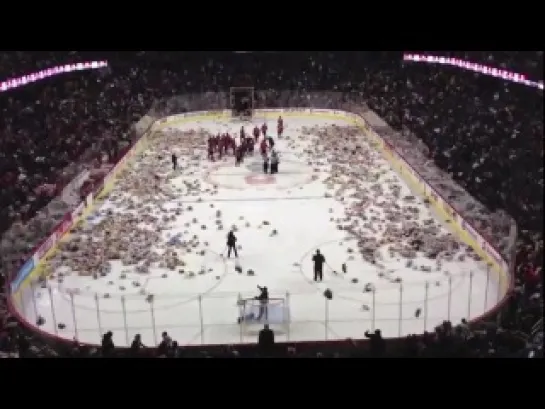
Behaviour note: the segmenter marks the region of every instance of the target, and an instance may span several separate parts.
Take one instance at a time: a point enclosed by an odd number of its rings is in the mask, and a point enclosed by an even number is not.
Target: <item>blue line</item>
[[[306,200],[327,199],[331,199],[324,196],[307,196],[291,197],[288,196],[284,197],[271,197],[249,198],[220,198],[200,199],[195,199],[181,200],[182,203],[195,203],[218,202],[247,202],[266,201],[270,201],[293,200],[291,201],[300,200]]]

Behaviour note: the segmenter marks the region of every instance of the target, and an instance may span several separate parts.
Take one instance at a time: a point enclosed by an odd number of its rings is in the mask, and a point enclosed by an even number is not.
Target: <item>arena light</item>
[[[414,54],[406,53],[403,57],[403,61],[418,62],[432,64],[440,64],[454,66],[467,70],[472,71],[517,83],[543,90],[543,81],[533,81],[528,79],[526,75],[488,66],[481,64],[463,60],[458,58],[454,58],[441,56]]]
[[[5,92],[9,90],[17,88],[55,76],[62,74],[78,71],[101,69],[109,66],[107,61],[90,61],[88,62],[84,62],[61,65],[39,71],[19,77],[7,79],[7,80],[0,82],[0,92]]]
[[[244,54],[253,53],[266,54],[277,53],[281,51],[233,51],[233,53],[238,54]]]

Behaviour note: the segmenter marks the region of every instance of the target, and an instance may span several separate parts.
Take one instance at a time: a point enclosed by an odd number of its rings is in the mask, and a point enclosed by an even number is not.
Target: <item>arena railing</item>
[[[249,343],[256,342],[256,323],[250,324],[255,332],[247,332],[248,325],[239,325],[237,321],[239,311],[236,307],[238,300],[252,298],[257,294],[215,291],[201,294],[176,292],[149,294],[124,293],[113,288],[111,293],[95,292],[89,290],[64,288],[54,280],[45,283],[36,280],[20,291],[23,295],[14,295],[15,305],[20,315],[28,322],[37,322],[40,316],[46,321],[40,329],[47,329],[47,334],[69,341],[74,339],[87,344],[98,344],[103,334],[109,330],[113,331],[117,345],[129,346],[136,333],[141,334],[144,345],[156,345],[160,340],[160,334],[165,331],[182,345]],[[363,338],[366,330],[380,329],[384,337],[395,338],[432,331],[445,320],[458,323],[465,318],[485,315],[503,299],[503,292],[495,277],[495,273],[489,268],[486,273],[462,270],[448,277],[431,282],[386,283],[377,285],[364,295],[360,288],[347,282],[335,285],[332,300],[319,296],[314,289],[283,291],[279,288],[270,288],[270,296],[284,302],[287,311],[280,321],[274,321],[277,342],[298,342],[311,339],[322,340],[336,340],[350,338]],[[420,311],[412,305],[416,301]],[[369,311],[363,317],[360,311]],[[225,311],[233,312],[226,316]],[[64,297],[57,296],[60,291]]]
[[[283,107],[299,109],[304,108],[326,109],[350,112],[360,116],[368,111],[364,95],[357,93],[323,92],[304,93],[295,91],[263,91],[257,93],[255,109]],[[12,278],[8,290],[12,293],[9,298],[11,312],[33,331],[46,339],[58,342],[67,342],[62,338],[42,330],[25,318],[20,303],[22,297],[18,294],[21,285],[31,274],[34,267],[47,256],[49,252],[71,227],[84,208],[93,204],[94,191],[78,207],[71,215],[67,215],[60,229],[59,228],[45,241],[46,247],[42,244],[22,268]],[[229,99],[227,93],[208,93],[204,94],[192,94],[156,101],[147,118],[158,118],[186,112],[209,110],[229,110]],[[474,221],[482,221],[484,225],[494,225],[498,220],[458,186],[451,181],[445,182],[447,175],[433,174],[425,174],[422,170],[422,177],[430,176],[431,184],[435,182],[434,187],[439,192],[443,189],[443,200],[448,201],[465,217]],[[404,138],[402,132],[383,136],[396,148],[402,151],[409,164],[411,160],[416,160],[415,167],[423,162],[422,149],[417,149]],[[458,202],[463,195],[462,205],[472,200],[483,211],[478,216],[471,214],[468,207],[452,202]],[[511,256],[511,251],[504,252],[513,248],[505,245],[499,250],[491,239],[490,246],[494,247],[511,265],[514,260]],[[27,307],[32,308],[33,293],[32,287],[37,281],[31,281]],[[502,223],[491,232],[510,232],[505,230],[505,224]],[[72,293],[68,296],[73,302],[83,294]],[[319,320],[334,321],[328,313]],[[400,316],[392,318],[400,329]],[[14,305],[15,296],[20,296],[18,305]],[[378,325],[377,320],[370,320],[369,325]],[[74,312],[72,318],[77,327],[77,318]],[[153,124],[144,130],[141,135],[145,135]],[[479,226],[473,225],[473,229],[480,232]],[[91,299],[95,300],[95,295],[86,294]],[[471,308],[471,296],[468,300],[468,308]],[[99,330],[104,331],[110,329],[106,327]],[[490,232],[482,232],[484,237]],[[153,328],[157,329],[157,325],[153,323]],[[98,192],[103,191],[99,185]],[[483,305],[483,313],[487,306]],[[500,300],[491,298],[495,302]],[[199,313],[195,317],[202,317]],[[399,307],[403,305],[400,300]],[[162,330],[167,330],[163,325]],[[401,320],[405,319],[403,314]]]

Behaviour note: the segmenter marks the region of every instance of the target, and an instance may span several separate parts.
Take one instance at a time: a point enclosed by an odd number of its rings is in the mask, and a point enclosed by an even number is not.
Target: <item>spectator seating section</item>
[[[365,96],[366,103],[395,129],[416,135],[426,146],[432,159],[489,209],[507,213],[516,220],[519,232],[516,260],[515,285],[499,321],[471,327],[464,323],[445,323],[433,333],[389,341],[386,348],[388,356],[453,357],[528,356],[530,348],[535,356],[541,356],[543,350],[535,344],[542,334],[543,182],[543,97],[541,89],[449,65],[402,62],[402,55],[387,53],[342,52],[303,52],[296,56],[281,54],[253,56],[227,53],[185,55],[181,52],[97,53],[73,52],[20,52],[0,54],[0,82],[60,65],[107,59],[112,70],[94,69],[67,72],[0,92],[0,274],[2,287],[7,285],[11,274],[39,242],[44,239],[70,205],[67,195],[59,198],[65,186],[83,169],[92,169],[114,161],[137,137],[131,126],[149,110],[153,101],[173,95],[229,89],[233,79],[251,71],[255,88],[280,90],[296,87],[299,92],[328,89]],[[0,356],[101,356],[101,349],[74,345],[48,345],[33,334],[24,331],[6,309],[4,294],[0,308]],[[533,81],[543,81],[543,52],[448,52],[441,55],[520,73]],[[277,357],[357,357],[375,355],[374,342],[348,341],[332,343],[307,343],[277,346]],[[258,351],[254,345],[180,348],[174,343],[167,350],[115,351],[116,355],[187,357],[233,357],[258,356]],[[270,107],[281,106],[283,101],[273,99],[261,102]],[[410,51],[414,54],[437,55],[421,51]]]

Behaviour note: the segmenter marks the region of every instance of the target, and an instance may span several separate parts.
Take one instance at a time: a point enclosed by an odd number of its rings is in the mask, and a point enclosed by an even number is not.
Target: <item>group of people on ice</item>
[[[217,155],[218,159],[222,159],[222,157],[230,152],[235,156],[235,165],[238,166],[242,163],[246,155],[253,155],[255,144],[260,143],[259,150],[264,162],[263,167],[264,173],[269,173],[273,174],[278,172],[278,167],[279,159],[278,154],[274,149],[274,142],[273,138],[267,135],[268,128],[265,122],[261,127],[255,126],[253,130],[253,137],[247,135],[244,126],[240,130],[240,140],[238,146],[234,137],[227,133],[219,134],[208,139],[208,160],[215,161]],[[282,117],[278,117],[277,130],[278,137],[282,136],[284,128]],[[259,142],[261,134],[264,138]]]

